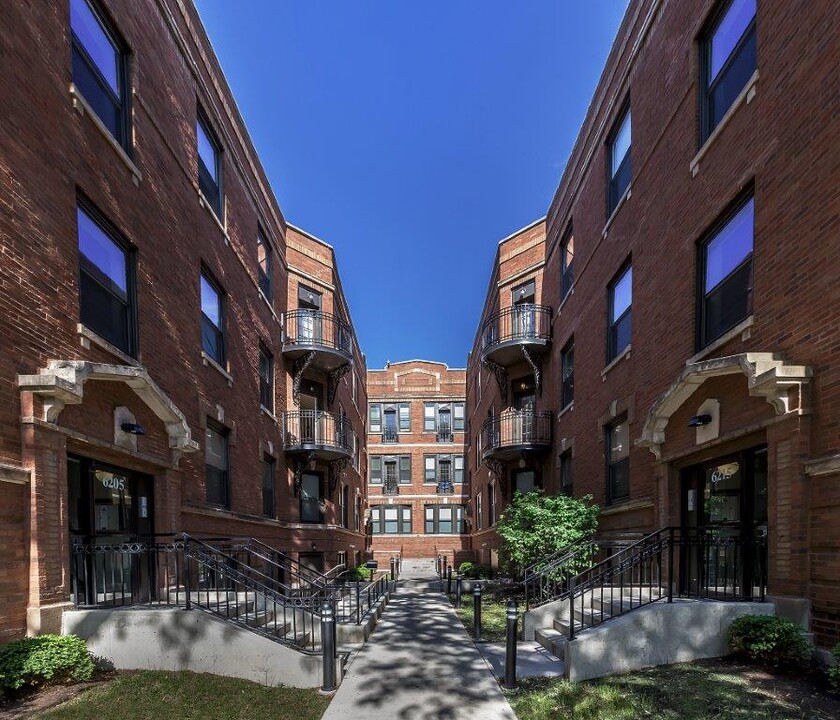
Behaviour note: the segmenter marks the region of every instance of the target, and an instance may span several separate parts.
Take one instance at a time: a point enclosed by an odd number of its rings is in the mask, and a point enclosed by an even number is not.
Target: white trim
[[[232,386],[233,382],[233,376],[223,367],[203,350],[202,349],[201,354],[202,361],[205,366],[210,366],[221,374],[227,381],[229,386]]]
[[[617,502],[613,505],[602,506],[599,512],[599,516],[608,516],[636,510],[654,507],[654,500],[639,500],[633,501],[629,500],[627,501],[621,501]]]
[[[632,343],[629,343],[622,352],[618,355],[603,368],[601,372],[602,380],[605,380],[607,374],[620,362],[624,359],[630,357],[632,349]]]
[[[686,361],[686,366],[691,365],[713,354],[724,345],[750,328],[754,323],[754,315],[751,315],[735,326]],[[749,339],[749,336],[745,337],[741,337],[742,341]]]
[[[200,189],[198,191],[199,205],[206,209],[223,235],[226,244],[230,244],[230,240],[226,226],[221,220],[211,206],[208,200],[204,196]],[[226,202],[226,196],[222,196],[222,203]],[[227,213],[225,213],[225,217],[227,217]]]
[[[621,209],[624,205],[632,196],[632,182],[628,182],[628,185],[625,191],[619,200],[616,206],[607,220],[602,231],[602,239],[606,238],[610,227]]]
[[[82,338],[81,343],[84,348],[89,348],[89,344],[85,345],[85,339],[93,343],[127,365],[142,367],[142,363],[125,353],[95,332],[90,329],[82,323],[77,323],[77,334]]]
[[[497,282],[497,289],[501,289],[516,282],[529,275],[536,272],[545,266],[545,260],[541,260],[522,270],[511,276]],[[536,274],[533,279],[536,280]],[[541,277],[541,281],[545,284]]]
[[[336,292],[335,286],[327,282],[316,277],[292,264],[288,264],[288,272],[293,273],[304,278],[308,281],[334,293]]]
[[[537,225],[546,221],[548,215],[543,215],[542,217],[532,222],[510,234],[498,242],[499,247],[506,242],[517,237],[523,233],[536,227]]]

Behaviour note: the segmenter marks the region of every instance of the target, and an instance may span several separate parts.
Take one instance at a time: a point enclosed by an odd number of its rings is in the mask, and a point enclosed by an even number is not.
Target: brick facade
[[[406,456],[410,457],[410,484],[398,484],[398,495],[386,495],[384,483],[369,483],[368,488],[371,509],[387,506],[410,506],[411,532],[372,535],[372,549],[374,557],[382,562],[401,551],[404,558],[428,558],[445,555],[450,563],[471,559],[468,534],[462,533],[430,534],[426,532],[425,519],[426,508],[435,505],[465,505],[469,490],[469,473],[465,463],[462,482],[453,482],[453,493],[438,494],[438,482],[441,478],[440,465],[436,463],[435,480],[425,481],[425,458],[429,456],[452,456],[450,470],[454,474],[455,456],[464,456],[464,432],[454,422],[455,405],[465,401],[465,370],[449,368],[443,363],[419,360],[390,363],[386,368],[369,370],[367,380],[369,405],[380,407],[382,431],[374,433],[369,420],[367,446],[370,481],[370,460],[374,457],[384,458]],[[424,409],[428,403],[443,409],[449,408],[453,420],[451,438],[440,435],[441,425],[438,412],[435,430],[424,430]],[[397,434],[390,437],[386,432],[385,412],[396,412]],[[399,429],[399,407],[408,405],[408,429]],[[467,528],[472,521],[472,517],[465,517]],[[399,459],[395,468],[399,472]]]
[[[840,546],[840,432],[840,367],[838,363],[838,218],[837,147],[838,47],[830,42],[840,28],[838,6],[830,2],[757,3],[757,70],[708,141],[700,145],[700,38],[718,4],[711,0],[643,1],[629,6],[547,217],[544,254],[520,265],[533,268],[520,281],[535,278],[540,302],[551,307],[551,345],[542,362],[543,390],[536,407],[554,412],[551,446],[543,462],[546,491],[559,492],[559,455],[571,451],[574,495],[590,494],[602,508],[601,531],[633,535],[680,523],[680,472],[697,463],[755,446],[767,446],[769,593],[809,600],[817,642],[828,645],[840,638],[840,575],[836,560]],[[748,318],[718,341],[701,348],[696,340],[699,246],[745,190],[754,197],[752,308]],[[632,324],[630,348],[611,364],[605,361],[609,285],[624,264],[632,262]],[[609,219],[605,215],[609,137],[628,102],[632,111],[631,179],[626,196]],[[486,418],[488,406],[504,407],[490,370],[481,364],[481,340],[477,337],[467,372],[470,465],[478,467],[478,424]],[[624,414],[629,422],[629,498],[611,504],[606,499],[604,426]],[[485,306],[485,319],[507,301],[502,282],[516,272],[506,268],[511,255],[528,244],[527,230],[501,243]],[[559,385],[562,348],[574,339],[574,403],[562,409]],[[719,401],[719,432],[704,439],[687,425],[708,399]],[[574,239],[574,283],[568,295],[562,293],[561,243],[570,233]],[[771,353],[784,363],[778,374],[755,377],[748,353]],[[471,502],[497,478],[486,466],[475,473]],[[495,546],[492,531],[473,535],[474,547]],[[726,357],[741,359],[741,365],[715,366]],[[814,42],[814,27],[827,42]]]
[[[303,270],[322,279],[331,308],[339,308],[353,336],[332,250],[321,241],[287,227],[193,5],[172,1],[127,3],[104,0],[94,3],[126,42],[132,135],[126,152],[118,146],[72,83],[70,12],[68,1],[33,6],[12,2],[0,8],[0,41],[6,69],[0,84],[4,96],[0,164],[3,189],[0,216],[0,505],[4,546],[13,549],[0,560],[0,636],[59,629],[60,615],[70,599],[68,455],[151,475],[154,532],[257,537],[290,553],[320,553],[327,568],[343,558],[352,563],[362,558],[366,541],[362,519],[366,487],[353,463],[334,467],[335,487],[330,495],[329,466],[315,461],[324,478],[321,523],[300,524],[293,458],[285,452],[284,412],[295,408],[291,395],[293,364],[284,357],[284,319],[295,272]],[[81,323],[77,204],[83,197],[128,245],[136,265],[137,352],[130,358]],[[195,127],[200,106],[220,145],[223,211],[218,218],[200,192]],[[355,339],[351,349],[354,371],[339,378],[331,413],[343,408],[358,442],[356,453],[364,469],[365,364]],[[205,271],[222,292],[226,357],[220,366],[203,353],[199,276]],[[228,432],[229,507],[208,502],[205,467],[205,436],[209,422]],[[261,345],[273,356],[274,408],[260,409],[259,353]],[[259,288],[257,233],[262,232],[274,258],[268,297]],[[263,513],[262,460],[274,458],[274,517]],[[115,428],[115,409],[125,407],[145,432],[133,442]],[[347,528],[342,528],[338,497],[346,484],[353,502]]]

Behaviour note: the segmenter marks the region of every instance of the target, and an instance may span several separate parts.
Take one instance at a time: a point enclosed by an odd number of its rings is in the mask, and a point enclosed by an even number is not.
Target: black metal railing
[[[337,622],[361,624],[368,614],[376,608],[381,598],[389,592],[388,575],[382,572],[378,577],[370,581],[336,579],[336,595],[335,608]]]
[[[436,442],[441,443],[446,443],[453,442],[454,436],[451,427],[448,423],[443,423],[439,425],[436,436]]]
[[[282,413],[284,445],[285,449],[312,449],[323,448],[341,451],[348,454],[352,454],[353,448],[353,438],[355,434],[349,419],[341,417],[325,411],[307,410],[299,411],[286,411]]]
[[[482,349],[485,350],[504,343],[520,341],[533,341],[543,343],[551,340],[551,307],[534,304],[520,304],[506,308],[486,320],[482,330]]]
[[[399,435],[397,429],[394,427],[388,427],[386,426],[382,433],[382,442],[390,444],[397,443],[399,442]]]
[[[353,335],[351,327],[338,317],[320,310],[304,309],[296,309],[284,313],[284,326],[283,343],[284,349],[288,349],[292,346],[298,346],[314,348],[321,348],[337,351],[351,359],[353,354]]]
[[[599,549],[598,543],[590,538],[574,543],[527,567],[523,573],[523,581],[526,609],[540,606],[568,595],[570,579],[593,564]]]
[[[661,529],[597,562],[568,580],[569,619],[569,638],[573,640],[575,633],[649,604],[660,601],[672,602],[674,598],[709,599],[728,601],[764,601],[767,583],[766,566],[766,539],[762,537],[747,538],[727,534],[722,530],[671,528]]]
[[[516,449],[522,447],[542,447],[551,445],[552,429],[552,411],[529,411],[507,410],[497,416],[486,419],[482,427],[483,439],[483,453],[486,458],[498,451],[506,449]]]

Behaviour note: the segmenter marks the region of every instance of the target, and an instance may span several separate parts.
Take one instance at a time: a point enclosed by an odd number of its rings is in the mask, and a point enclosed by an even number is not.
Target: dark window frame
[[[376,535],[410,535],[412,531],[413,517],[412,506],[408,504],[391,504],[379,503],[371,506],[371,534]],[[397,508],[396,532],[387,532],[384,508]],[[407,523],[404,518],[404,512],[405,508],[409,510]]]
[[[571,450],[567,450],[560,455],[560,492],[570,497],[574,497],[573,484],[573,455]]]
[[[426,504],[424,507],[424,534],[429,535],[459,535],[465,533],[465,506],[461,504],[445,503],[438,504]],[[440,521],[440,509],[447,508],[452,510],[452,519],[449,521]],[[445,532],[440,530],[441,522],[447,522],[451,523],[451,532]],[[432,518],[428,519],[428,511],[432,509]]]
[[[755,225],[755,201],[754,188],[752,183],[736,197],[701,238],[697,244],[697,262],[695,327],[695,347],[698,352],[712,344],[747,318],[753,313],[754,291]],[[715,285],[711,293],[705,290],[705,279],[707,268],[707,252],[710,245],[728,225],[747,205],[751,200],[753,204],[753,246],[748,256]],[[746,308],[744,316],[718,331],[713,337],[709,337],[707,302],[710,296],[728,281],[748,267],[748,274],[745,304]]]
[[[712,40],[719,25],[735,0],[721,0],[712,11],[701,32],[698,40],[700,64],[699,104],[700,116],[698,147],[701,147],[707,141],[731,107],[733,103],[757,68],[757,12],[752,18],[719,71],[716,78],[710,84]],[[715,90],[723,84],[729,72],[735,68],[736,63],[747,60],[742,54],[745,50],[754,54],[752,68],[744,83],[721,114],[716,122],[713,117],[715,113],[713,98]]]
[[[274,359],[272,354],[265,344],[261,342],[259,344],[259,372],[260,394],[260,405],[268,411],[273,414],[275,405],[274,380]]]
[[[574,281],[574,247],[572,250],[572,256],[571,261],[567,261],[569,243],[574,244],[574,235],[573,226],[570,224],[564,234],[560,244],[561,289],[561,301],[567,297],[571,291]]]
[[[77,199],[77,208],[87,215],[94,223],[125,255],[126,287],[126,297],[124,301],[119,297],[97,276],[101,271],[93,267],[87,269],[85,265],[92,262],[83,256],[79,243],[79,231],[77,219],[76,245],[79,258],[79,319],[82,324],[105,339],[130,357],[136,358],[139,352],[139,325],[136,270],[137,260],[137,250],[105,215],[86,197],[79,195]],[[126,309],[126,347],[122,347],[112,341],[96,327],[97,323],[83,316],[83,278],[94,283],[102,290],[124,304]]]
[[[299,519],[302,524],[323,524],[325,521],[324,504],[326,499],[325,494],[324,476],[322,472],[307,470],[302,474],[317,477],[319,481],[317,501],[318,507],[318,519],[304,519],[304,501],[308,499],[303,497],[303,490],[300,491],[298,504],[299,508]]]
[[[224,222],[223,162],[223,148],[213,125],[199,103],[198,103],[196,117],[196,152],[199,187],[201,194],[208,206],[214,213],[220,222]],[[198,151],[198,125],[201,125],[203,131],[214,150],[214,160],[215,168],[211,169],[206,167]],[[204,187],[210,182],[215,188],[215,192],[207,192],[213,189]],[[211,176],[215,173],[215,178]]]
[[[621,106],[605,143],[606,151],[606,219],[610,219],[624,197],[632,182],[632,151],[633,141],[631,104],[629,97]],[[625,155],[621,160],[617,168],[613,169],[613,149],[625,120],[629,116],[630,120],[630,144]]]
[[[264,516],[275,520],[277,516],[276,509],[276,461],[271,455],[264,455],[261,462],[262,468],[262,512]],[[270,483],[265,482],[270,478]]]
[[[117,80],[120,87],[120,96],[117,97],[80,38],[76,34],[70,22],[69,27],[71,42],[71,73],[74,85],[102,123],[129,157],[133,158],[131,117],[132,113],[130,82],[130,63],[131,49],[107,12],[96,0],[78,0],[86,3],[94,17],[98,20],[104,33],[118,55],[117,70]],[[97,99],[87,97],[80,86],[81,78],[77,77],[76,60],[83,64],[100,89],[115,108],[118,118],[117,127],[118,135],[114,135],[107,120],[101,117],[96,110]]]
[[[574,335],[567,342],[561,351],[561,375],[560,379],[561,389],[561,410],[571,405],[574,400]],[[570,367],[570,380],[567,379],[567,367]]]
[[[630,292],[630,302],[626,310],[617,318],[613,322],[615,291],[618,285],[628,271],[632,272],[632,258],[628,258],[622,265],[618,272],[614,275],[607,287],[608,292],[607,335],[607,363],[611,362],[624,352],[632,343],[632,318],[633,296],[633,281],[631,275]],[[625,319],[630,323],[629,340],[623,347],[618,348],[618,341],[617,332],[619,327]]]
[[[207,428],[219,434],[224,439],[225,459],[225,463],[226,467],[223,469],[208,465],[206,461],[206,447],[205,450],[205,486],[207,503],[215,507],[220,507],[229,510],[231,509],[230,462],[230,429],[208,417],[207,422]],[[210,498],[210,491],[207,472],[208,467],[212,467],[216,470],[221,470],[222,474],[222,489],[224,497],[221,501]],[[205,434],[205,444],[207,439]]]
[[[269,304],[273,304],[272,290],[273,270],[273,251],[265,233],[259,227],[257,236],[258,256],[258,284],[260,291]],[[259,247],[263,247],[265,252],[266,267],[264,270],[259,260]]]
[[[202,277],[215,292],[218,299],[220,327],[216,325],[201,309],[201,282],[199,282],[199,303],[201,319],[202,348],[206,355],[219,365],[223,367],[227,359],[226,336],[226,296],[220,285],[206,267],[202,266],[200,273],[200,280]],[[204,341],[205,330],[209,331],[213,329],[219,349],[218,357],[214,356]]]
[[[627,424],[628,446],[630,436],[628,415],[624,414],[615,419],[604,427],[606,491],[606,504],[610,505],[628,500],[630,496],[630,448],[628,447],[626,457],[614,461],[612,457],[612,437],[616,428],[622,424]],[[615,494],[614,489],[616,481],[617,470],[624,470],[628,490],[623,494]]]

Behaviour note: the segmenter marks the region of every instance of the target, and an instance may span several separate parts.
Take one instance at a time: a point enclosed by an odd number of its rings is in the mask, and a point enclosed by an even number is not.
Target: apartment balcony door
[[[768,530],[767,499],[767,448],[762,446],[718,458],[683,470],[681,474],[683,545],[681,550],[680,585],[683,592],[714,597],[741,598],[755,597],[766,572],[766,541]]]
[[[300,437],[304,442],[314,444],[322,444],[325,436],[325,421],[321,411],[323,410],[322,404],[323,390],[321,385],[313,381],[304,380],[300,392]]]
[[[512,290],[512,302],[514,306],[512,334],[513,338],[528,338],[535,337],[536,332],[535,282],[533,280]]]
[[[304,286],[299,286],[298,299],[298,307],[300,311],[298,323],[299,342],[318,344],[322,341],[323,335],[322,294]]]
[[[534,381],[531,377],[513,382],[514,388],[513,400],[514,408],[517,412],[513,419],[514,421],[511,429],[513,434],[512,440],[514,444],[524,444],[530,442],[534,436],[534,428],[536,409],[536,394]]]

